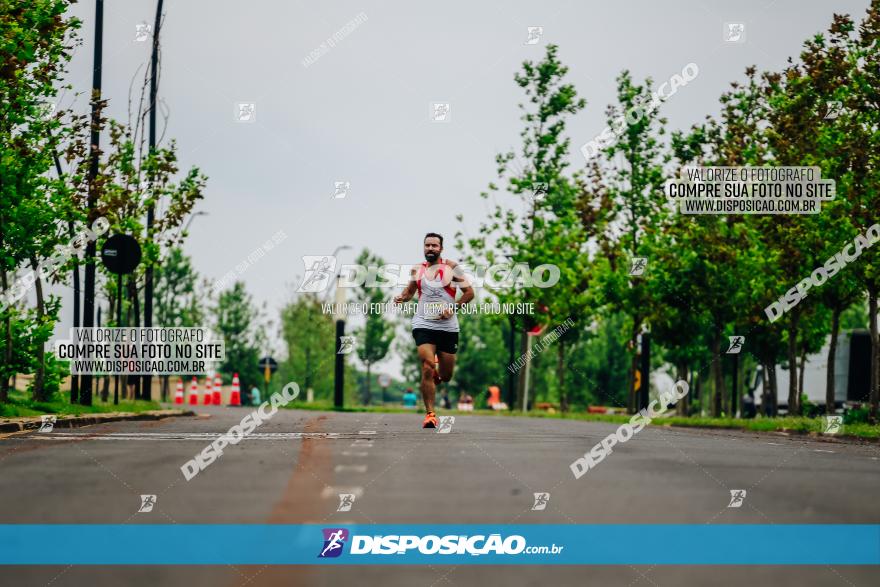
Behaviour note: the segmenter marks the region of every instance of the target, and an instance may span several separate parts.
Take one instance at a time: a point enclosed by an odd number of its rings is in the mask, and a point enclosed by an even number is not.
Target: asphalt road
[[[457,415],[449,435],[421,429],[418,414],[331,413],[283,410],[188,483],[179,467],[249,412],[245,409],[199,406],[199,418],[173,418],[155,422],[121,422],[53,432],[21,434],[0,438],[0,522],[5,523],[211,524],[478,523],[506,524],[747,523],[880,523],[880,447],[775,435],[651,427],[642,431],[582,478],[575,480],[568,465],[617,427],[611,424],[556,420]],[[880,585],[880,567],[826,566],[457,566],[408,567],[364,566],[225,566],[96,566],[7,567],[0,569],[0,585],[147,586],[401,585],[429,587],[443,585],[619,585],[623,586],[740,585]],[[340,492],[356,494],[351,512],[337,512]],[[142,494],[157,495],[153,512],[138,513]],[[532,511],[534,492],[551,494],[545,510]],[[729,508],[731,490],[747,490],[740,508]],[[662,548],[712,549],[712,544],[664,544]],[[218,549],[235,549],[235,544],[217,544]]]

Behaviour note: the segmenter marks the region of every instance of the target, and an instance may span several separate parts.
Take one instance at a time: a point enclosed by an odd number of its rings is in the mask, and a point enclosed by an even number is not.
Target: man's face
[[[440,239],[436,237],[427,237],[424,242],[424,254],[425,258],[428,262],[432,263],[438,259],[442,251],[442,247],[440,243]]]

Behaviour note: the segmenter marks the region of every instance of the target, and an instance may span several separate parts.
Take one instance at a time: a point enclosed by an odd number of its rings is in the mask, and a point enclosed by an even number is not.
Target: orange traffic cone
[[[214,380],[213,394],[213,398],[212,403],[215,405],[222,405],[221,391],[222,387],[222,380],[220,375],[216,373]]]
[[[241,406],[240,393],[240,387],[238,375],[236,372],[233,377],[232,388],[229,406]]]
[[[179,378],[175,394],[174,403],[177,404],[184,404],[184,390],[183,386],[182,379]]]
[[[189,398],[189,405],[198,405],[198,388],[197,381],[195,377],[193,377],[191,383],[190,393]]]
[[[206,377],[205,384],[205,388],[203,397],[203,401],[204,405],[212,405],[212,394],[213,396],[212,387],[212,382],[210,376]]]

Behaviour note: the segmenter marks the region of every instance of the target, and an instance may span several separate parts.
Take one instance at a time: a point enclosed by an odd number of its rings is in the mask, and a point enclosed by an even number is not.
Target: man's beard
[[[430,252],[426,252],[425,254],[425,258],[428,262],[432,262],[436,261],[439,257],[439,253]]]

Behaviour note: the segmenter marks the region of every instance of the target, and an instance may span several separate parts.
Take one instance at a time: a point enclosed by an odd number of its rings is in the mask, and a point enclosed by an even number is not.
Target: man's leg
[[[452,353],[440,352],[438,353],[439,365],[439,374],[442,381],[447,382],[451,380],[453,375],[455,365],[456,355]]]
[[[436,346],[432,344],[423,344],[418,346],[418,355],[422,365],[421,381],[420,386],[423,401],[427,412],[434,412],[435,402],[435,392],[436,390],[434,380],[434,360],[436,352]]]

